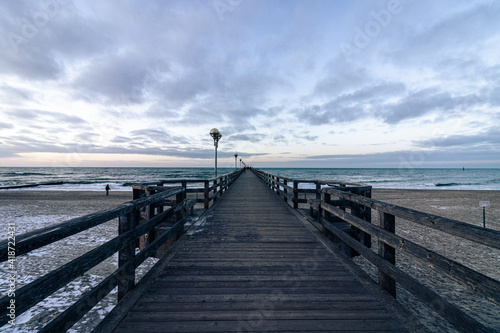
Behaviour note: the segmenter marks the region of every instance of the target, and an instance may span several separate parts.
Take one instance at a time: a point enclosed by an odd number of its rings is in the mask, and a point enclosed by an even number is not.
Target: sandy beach
[[[491,229],[500,230],[500,191],[476,190],[404,190],[374,189],[372,192],[372,198],[378,200],[405,207],[445,217],[480,226],[483,226],[483,216],[482,209],[479,205],[479,201],[490,201],[490,207],[486,207],[486,226]]]
[[[132,192],[111,192],[107,197],[104,191],[99,192],[16,190],[12,191],[0,191],[0,213],[4,221],[16,223],[16,232],[19,234],[112,207],[132,199]],[[500,231],[500,191],[403,190],[373,189],[372,197],[375,199],[481,226],[483,222],[482,208],[479,207],[479,201],[490,201],[491,206],[486,209],[486,226]],[[101,226],[96,230],[76,235],[18,259],[18,286],[31,282],[39,276],[86,252],[91,248],[116,235],[116,220]],[[439,253],[450,257],[495,279],[500,280],[500,253],[481,247],[417,226],[401,221],[397,221],[397,233],[408,239],[429,247]],[[398,266],[415,276],[423,279],[430,287],[439,288],[451,300],[456,300],[473,293],[462,290],[452,283],[447,291],[440,285],[434,284],[442,279],[433,272],[424,268],[415,268],[408,257],[399,254],[397,260]],[[60,312],[73,298],[78,296],[89,281],[93,285],[101,279],[100,275],[110,271],[116,266],[113,256],[107,263],[108,267],[101,267],[92,271],[75,284],[77,290],[73,292],[64,292],[47,303],[44,309],[51,309],[52,313]],[[500,325],[497,309],[486,304],[472,294],[463,306],[482,313],[481,318],[491,325]],[[37,324],[44,319],[39,311],[33,310],[19,317],[17,329],[21,331],[36,331]],[[443,320],[428,312],[421,320],[429,327],[434,327],[436,331],[451,329],[447,326],[436,324]],[[418,313],[424,311],[412,297],[403,291],[399,292],[398,300]],[[84,327],[88,321],[93,321],[104,315],[114,301],[110,298],[88,319],[74,328]],[[370,274],[375,275],[375,270],[359,258],[355,258]],[[56,257],[48,255],[49,251],[56,251]],[[1,292],[5,292],[5,286],[1,286]],[[2,265],[1,273],[5,271]]]

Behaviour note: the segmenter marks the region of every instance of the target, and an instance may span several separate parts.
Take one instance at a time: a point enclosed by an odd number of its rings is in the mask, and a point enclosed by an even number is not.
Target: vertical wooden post
[[[279,197],[280,195],[280,180],[278,176],[276,178],[276,191],[278,195]]]
[[[210,200],[209,197],[209,182],[210,181],[206,180],[204,182],[204,209],[208,209],[209,207]]]
[[[287,179],[285,179],[283,180],[284,188],[284,194],[283,198],[285,202],[288,202],[288,191],[286,187],[287,185]]]
[[[396,297],[396,284],[395,280],[380,270],[378,272],[379,280],[379,284],[394,297]],[[378,243],[378,255],[392,264],[395,265],[395,248],[390,246],[379,240]],[[389,214],[383,212],[379,212],[379,226],[383,229],[395,234],[395,215]]]
[[[185,190],[182,192],[177,194],[176,197],[176,205],[178,205],[182,203],[185,198],[186,193]],[[182,219],[184,214],[184,208],[176,213],[176,222]]]
[[[215,203],[217,199],[218,185],[218,178],[215,178],[214,182],[213,180],[213,185],[215,185],[214,190],[213,188],[214,195],[213,199],[213,203]]]
[[[316,194],[315,198],[318,200],[322,199],[321,198],[321,184],[318,182],[317,181],[315,185],[316,189]]]
[[[331,213],[325,210],[323,210],[321,215],[319,215],[320,217],[320,223],[323,225],[322,232],[325,236],[327,236],[331,233],[325,227],[325,221],[329,221]],[[331,201],[331,196],[329,193],[323,192],[322,191],[322,196],[321,203],[330,203]]]
[[[367,206],[362,206],[363,208],[363,216],[364,220],[371,223],[372,219],[371,208]],[[364,245],[371,248],[372,244],[372,238],[370,234],[365,232],[364,231],[362,235],[363,237],[363,241]],[[371,189],[367,190],[363,190],[361,194],[362,195],[368,198],[371,198]]]
[[[157,210],[157,214],[159,214],[163,212],[164,211],[164,207],[163,204],[158,205],[156,206]],[[163,183],[158,183],[158,185],[156,186],[163,187]]]
[[[120,276],[120,281],[118,285],[118,302],[130,291],[134,288],[135,284],[135,269],[132,267],[124,271]],[[119,235],[124,233],[135,228],[136,224],[138,220],[138,215],[139,211],[133,209],[133,211],[119,218],[119,229],[118,231]],[[135,240],[123,248],[119,251],[118,260],[118,267],[121,267],[135,256]]]
[[[143,239],[143,246],[145,247],[150,244],[150,243],[156,239],[156,234],[154,229],[149,232],[145,234],[145,239]],[[149,205],[146,208],[146,218],[145,216],[146,221],[147,221],[155,216],[155,209],[156,204],[154,203]],[[146,196],[148,197],[156,193],[158,191],[154,190],[147,190],[146,192]]]
[[[298,209],[298,185],[297,181],[294,180],[293,183],[293,207],[294,209]]]

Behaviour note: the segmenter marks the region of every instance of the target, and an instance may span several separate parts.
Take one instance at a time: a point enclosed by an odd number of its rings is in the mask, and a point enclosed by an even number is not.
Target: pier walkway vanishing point
[[[242,174],[213,208],[206,220],[189,237],[185,237],[177,242],[171,254],[165,255],[158,264],[156,277],[146,290],[140,285],[125,298],[99,326],[96,331],[133,332],[271,332],[368,331],[406,331],[405,327],[366,283],[362,283],[343,263],[341,259],[315,235],[312,227],[251,172]]]

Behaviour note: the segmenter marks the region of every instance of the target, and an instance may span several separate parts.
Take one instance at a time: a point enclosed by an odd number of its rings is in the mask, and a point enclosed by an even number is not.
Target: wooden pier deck
[[[334,253],[321,242],[292,209],[277,196],[250,171],[240,176],[228,191],[213,208],[206,220],[193,234],[180,241],[175,254],[163,259],[168,261],[152,284],[134,301],[134,305],[120,320],[113,332],[320,332],[347,331],[351,332],[406,331],[405,327],[393,314],[343,263]]]

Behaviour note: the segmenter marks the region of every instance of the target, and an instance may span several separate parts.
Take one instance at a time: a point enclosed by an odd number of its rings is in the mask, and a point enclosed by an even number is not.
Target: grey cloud
[[[409,94],[404,98],[397,102],[386,106],[378,115],[387,123],[391,124],[395,124],[408,119],[417,118],[430,113],[434,111],[439,113],[443,116],[447,116],[451,113],[460,111],[482,103],[476,95],[454,96],[448,92],[444,92],[434,88],[427,88]]]
[[[395,51],[392,60],[398,63],[411,63],[425,59],[424,65],[434,65],[447,59],[458,57],[462,59],[477,59],[476,48],[481,47],[477,42],[486,40],[494,35],[499,31],[500,25],[498,18],[500,15],[500,4],[496,1],[491,1],[480,4],[473,4],[469,7],[444,18],[431,25],[427,24],[410,39],[399,44],[400,48]]]
[[[277,135],[273,137],[273,141],[278,142],[286,143],[287,141],[285,136],[283,135]]]
[[[5,112],[12,117],[21,119],[26,120],[33,120],[46,121],[58,123],[63,123],[75,125],[81,125],[86,124],[86,121],[81,118],[77,116],[69,115],[62,113],[43,110],[29,109],[17,109]]]
[[[385,100],[385,98],[398,95],[405,92],[406,88],[405,84],[396,82],[375,82],[374,84],[365,86],[359,89],[347,94],[341,95],[334,102],[341,103],[364,103],[375,100]]]
[[[366,81],[371,79],[367,71],[363,68],[356,68],[346,64],[344,59],[339,56],[331,62],[328,66],[324,77],[317,82],[314,91],[314,95],[333,96],[341,94],[341,93],[363,85]]]
[[[133,52],[121,55],[107,55],[96,60],[80,71],[80,75],[72,84],[75,91],[75,95],[94,103],[97,102],[105,102],[117,104],[140,103],[143,99],[143,90],[149,74],[147,68],[149,67],[144,62],[144,58],[139,54]]]
[[[357,154],[339,154],[311,155],[302,160],[291,161],[287,162],[287,167],[292,167],[295,165],[299,165],[303,167],[388,167],[399,168],[401,173],[413,168],[430,167],[457,167],[461,167],[465,164],[470,166],[493,167],[497,167],[498,163],[489,148],[484,149],[472,148],[467,149],[459,148],[442,148],[431,150],[405,150],[379,153]],[[280,163],[275,163],[277,167]]]
[[[0,99],[8,103],[15,104],[21,104],[27,101],[32,101],[33,97],[31,92],[25,89],[15,87],[4,84],[0,86]]]
[[[363,108],[357,106],[353,107],[348,107],[337,105],[334,100],[322,106],[316,105],[308,106],[299,111],[296,115],[298,119],[306,122],[311,125],[321,125],[330,124],[334,122],[342,123],[354,121],[362,117],[365,113]]]
[[[417,146],[429,148],[437,148],[460,147],[464,147],[489,146],[493,150],[500,150],[500,134],[500,127],[494,127],[484,131],[476,134],[464,135],[454,135],[442,137],[438,137],[420,141],[415,142]]]
[[[81,58],[91,53],[102,49],[104,45],[109,45],[109,40],[103,41],[104,31],[102,24],[97,23],[88,18],[84,18],[78,14],[72,2],[50,1],[29,2],[17,1],[2,1],[0,5],[0,15],[3,19],[0,23],[0,29],[5,37],[0,40],[0,46],[3,51],[0,56],[0,69],[3,73],[13,75],[31,80],[52,80],[60,78],[65,71],[70,59]]]
[[[120,136],[115,136],[111,141],[111,142],[120,144],[121,143],[127,143],[131,141],[131,139],[130,137]]]
[[[255,142],[259,142],[263,140],[264,138],[264,136],[260,133],[248,133],[244,134],[235,134],[228,136],[227,140],[234,141],[242,141]]]
[[[176,145],[189,145],[190,141],[185,137],[180,136],[176,135],[173,135],[166,130],[146,129],[142,129],[140,130],[136,130],[129,132],[131,137],[130,139],[133,143],[133,141],[139,140],[143,142],[147,142],[159,145],[171,144]]]
[[[0,129],[10,129],[14,127],[12,124],[8,123],[0,122]]]
[[[398,95],[405,91],[405,85],[401,83],[387,82],[377,82],[372,85],[368,85],[352,91],[348,93],[341,94],[322,105],[311,105],[307,106],[302,109],[294,110],[298,119],[303,120],[312,125],[319,125],[328,124],[334,122],[340,122],[342,123],[355,121],[366,116],[377,116],[377,111],[371,111],[379,109],[379,104],[387,98]]]
[[[309,135],[305,135],[301,138],[306,140],[309,141],[313,141],[313,142],[317,140],[318,136]]]

